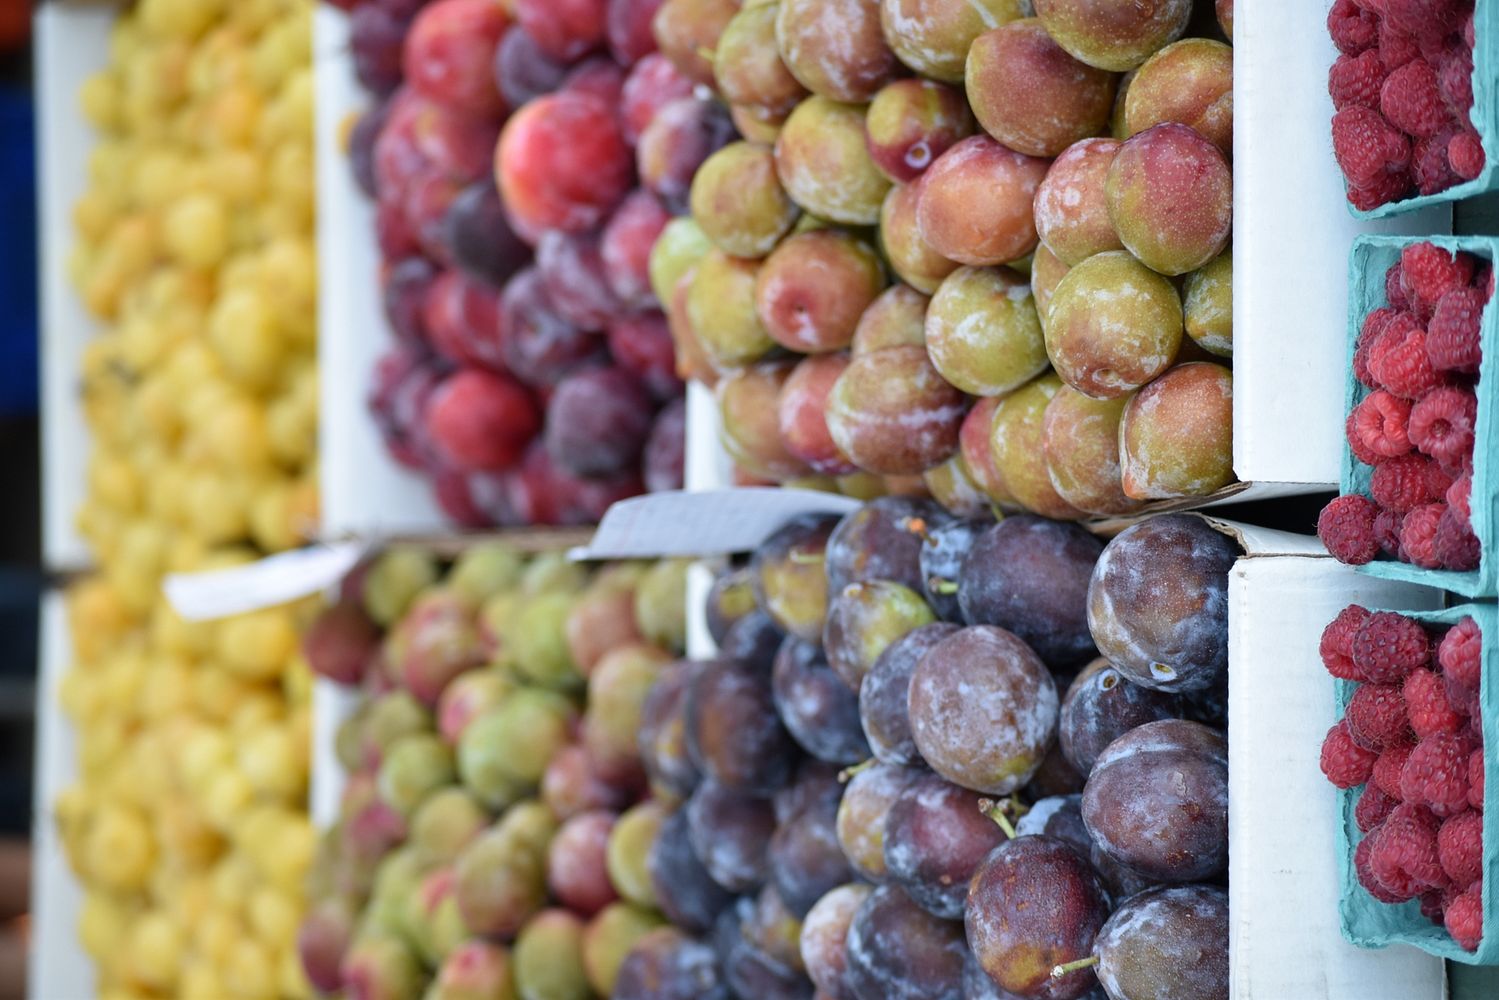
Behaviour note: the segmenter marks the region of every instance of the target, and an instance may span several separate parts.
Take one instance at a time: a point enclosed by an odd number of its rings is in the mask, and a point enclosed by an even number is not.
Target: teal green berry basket
[[[1499,104],[1499,9],[1499,0],[1477,0],[1474,15],[1474,68],[1473,83],[1474,103],[1468,115],[1480,138],[1485,155],[1485,165],[1477,177],[1431,195],[1422,195],[1384,204],[1367,211],[1356,209],[1350,201],[1347,206],[1351,215],[1359,219],[1378,219],[1414,211],[1428,206],[1461,201],[1499,188]]]
[[[1337,836],[1340,859],[1340,912],[1342,935],[1355,946],[1376,949],[1400,943],[1452,961],[1476,965],[1499,965],[1499,855],[1499,823],[1485,823],[1483,834],[1482,900],[1484,933],[1477,949],[1470,953],[1458,945],[1445,930],[1422,915],[1418,900],[1392,906],[1374,899],[1357,881],[1354,860],[1355,848],[1362,837],[1353,815],[1361,787],[1339,791],[1340,819]],[[1480,701],[1483,714],[1485,775],[1493,774],[1499,765],[1499,742],[1494,731],[1499,719],[1499,616],[1493,604],[1469,604],[1432,612],[1399,612],[1428,625],[1452,625],[1466,617],[1475,618],[1482,636]],[[1485,781],[1484,814],[1492,817],[1499,808],[1499,782]],[[1336,679],[1336,701],[1340,719],[1357,683]]]
[[[1499,575],[1499,557],[1494,544],[1499,535],[1499,512],[1496,508],[1496,491],[1499,487],[1499,469],[1494,444],[1499,438],[1499,402],[1495,394],[1499,373],[1499,295],[1485,307],[1481,323],[1482,358],[1477,389],[1474,464],[1470,505],[1472,527],[1481,544],[1481,560],[1478,570],[1463,572],[1425,568],[1383,556],[1357,568],[1359,572],[1386,579],[1415,583],[1451,591],[1471,598],[1495,596]],[[1412,243],[1429,242],[1450,251],[1466,251],[1492,263],[1499,258],[1499,237],[1469,236],[1398,237],[1394,236],[1362,236],[1355,239],[1350,260],[1349,328],[1347,346],[1345,416],[1371,392],[1354,377],[1353,358],[1364,317],[1385,303],[1384,273],[1399,259],[1402,249]],[[1345,439],[1340,480],[1341,493],[1368,495],[1372,468],[1356,460]]]

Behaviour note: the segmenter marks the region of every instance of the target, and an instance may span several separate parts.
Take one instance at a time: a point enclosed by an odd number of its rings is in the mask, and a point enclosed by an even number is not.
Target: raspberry
[[[1401,264],[1398,260],[1387,269],[1385,277],[1385,285],[1386,301],[1390,307],[1399,310],[1406,310],[1410,309],[1410,303],[1405,289]]]
[[[1358,495],[1337,497],[1324,507],[1318,519],[1317,534],[1331,555],[1345,564],[1360,565],[1370,562],[1377,556],[1379,547],[1373,531],[1373,524],[1377,509],[1371,500]]]
[[[1471,688],[1449,676],[1444,676],[1443,683],[1447,699],[1454,710],[1466,718],[1465,727],[1462,734],[1466,736],[1473,736],[1473,723],[1476,716],[1481,729],[1481,710],[1479,704],[1479,692],[1477,688]],[[1475,741],[1481,743],[1481,737]]]
[[[1382,552],[1394,559],[1402,559],[1399,538],[1405,514],[1383,508],[1375,518],[1374,527],[1375,536]]]
[[[1379,104],[1381,87],[1386,77],[1386,71],[1377,51],[1370,49],[1355,55],[1340,55],[1329,71],[1328,88],[1335,110],[1355,104],[1377,110]]]
[[[1440,463],[1433,461],[1427,463],[1426,468],[1428,492],[1435,499],[1444,499],[1457,477],[1453,472],[1443,467]]]
[[[1410,147],[1406,136],[1396,129],[1376,110],[1355,105],[1336,112],[1332,120],[1332,135],[1335,157],[1350,184],[1359,187],[1369,187],[1386,174],[1397,174],[1407,169],[1410,161]]]
[[[1394,28],[1415,38],[1426,38],[1441,39],[1459,26],[1463,15],[1462,5],[1456,0],[1387,0],[1385,7],[1385,20]]]
[[[1402,815],[1397,811],[1391,815],[1379,829],[1369,856],[1369,866],[1375,878],[1393,894],[1410,900],[1429,888],[1439,888],[1448,881],[1439,863],[1435,832],[1414,818]]]
[[[1425,805],[1438,817],[1449,816],[1468,808],[1468,755],[1455,735],[1437,732],[1421,740],[1412,751],[1402,770],[1400,784],[1402,797],[1406,802]]]
[[[1391,904],[1405,902],[1404,898],[1391,892],[1383,886],[1375,876],[1370,866],[1370,857],[1378,839],[1380,828],[1376,828],[1373,832],[1360,841],[1355,850],[1354,858],[1357,880],[1378,901]]]
[[[1382,611],[1371,613],[1354,635],[1351,646],[1353,663],[1368,681],[1376,683],[1401,683],[1410,672],[1425,666],[1429,660],[1430,640],[1421,624],[1396,612]]]
[[[1437,301],[1427,328],[1426,345],[1434,369],[1477,373],[1481,357],[1480,324],[1487,297],[1477,289],[1470,287],[1449,290]]]
[[[1438,84],[1443,100],[1452,116],[1460,122],[1467,122],[1473,102],[1472,80],[1474,69],[1472,52],[1464,46],[1449,51],[1438,67]]]
[[[1403,686],[1404,701],[1410,726],[1419,740],[1436,733],[1455,733],[1463,726],[1464,718],[1454,711],[1448,699],[1446,688],[1441,679],[1436,673],[1426,669],[1419,669],[1412,672],[1406,679]]]
[[[1325,666],[1333,677],[1349,680],[1364,680],[1363,676],[1356,668],[1351,657],[1353,637],[1371,614],[1368,610],[1358,605],[1349,605],[1331,622],[1325,627],[1319,642],[1319,652]]]
[[[1381,459],[1394,457],[1407,453],[1411,447],[1406,427],[1410,414],[1410,403],[1381,388],[1371,393],[1356,405],[1351,413],[1348,427],[1350,443],[1357,439],[1357,446]],[[1371,360],[1371,371],[1378,371]],[[1387,331],[1384,340],[1391,335]]]
[[[1407,400],[1416,400],[1441,383],[1442,377],[1433,368],[1427,352],[1425,330],[1413,323],[1408,325],[1392,323],[1370,353],[1369,364],[1370,373],[1383,388],[1395,395]]]
[[[1434,194],[1454,186],[1460,179],[1449,163],[1448,142],[1461,130],[1454,124],[1446,123],[1434,135],[1417,139],[1412,152],[1412,174],[1418,192],[1423,195]]]
[[[1474,259],[1466,253],[1452,253],[1429,242],[1408,244],[1402,251],[1401,261],[1403,282],[1413,306],[1422,306],[1428,311],[1447,291],[1469,285],[1474,277]]]
[[[1481,885],[1476,885],[1450,901],[1444,913],[1444,926],[1457,944],[1468,951],[1476,950],[1483,937],[1483,918]]]
[[[1482,838],[1483,818],[1481,813],[1469,809],[1445,820],[1440,827],[1437,838],[1439,859],[1443,869],[1454,884],[1465,888],[1477,881],[1481,874],[1482,864]]]
[[[1481,645],[1482,639],[1478,625],[1471,617],[1465,617],[1446,632],[1438,646],[1437,657],[1444,673],[1468,687],[1477,689],[1481,675]]]
[[[1371,389],[1379,388],[1368,369],[1368,359],[1378,338],[1382,336],[1385,330],[1398,314],[1395,309],[1388,307],[1381,307],[1369,313],[1361,327],[1353,361],[1354,375],[1360,383]]]
[[[1471,389],[1448,386],[1432,389],[1409,410],[1408,439],[1420,451],[1451,467],[1460,463],[1473,452],[1477,401]]]
[[[1355,743],[1350,734],[1346,722],[1340,722],[1328,731],[1321,749],[1320,766],[1323,773],[1334,786],[1345,789],[1355,787],[1368,781],[1374,764],[1379,755],[1374,751],[1366,749]]]
[[[1360,793],[1355,806],[1354,815],[1359,830],[1366,833],[1378,826],[1388,817],[1397,804],[1397,800],[1387,795],[1376,786],[1370,784]]]
[[[1375,180],[1365,185],[1349,185],[1347,192],[1348,200],[1353,207],[1361,211],[1370,211],[1384,204],[1402,200],[1408,196],[1413,183],[1408,171],[1402,169],[1397,171],[1379,174]]]
[[[1328,14],[1327,25],[1330,34],[1339,51],[1345,54],[1356,54],[1375,45],[1378,38],[1379,18],[1373,14],[1360,8],[1351,0],[1336,0]]]
[[[1410,739],[1405,700],[1401,687],[1393,684],[1366,684],[1358,685],[1347,705],[1344,719],[1350,736],[1360,746],[1377,752]]]
[[[1424,568],[1433,569],[1440,568],[1441,563],[1436,554],[1435,539],[1445,506],[1441,504],[1426,504],[1407,513],[1401,527],[1401,548],[1406,561]]]
[[[1439,498],[1441,494],[1432,495],[1427,467],[1435,464],[1428,458],[1412,452],[1386,460],[1375,466],[1370,479],[1370,495],[1374,502],[1386,510],[1403,513],[1415,507]]]
[[[1440,518],[1434,540],[1434,553],[1444,569],[1460,572],[1476,571],[1481,563],[1482,550],[1481,543],[1468,525],[1450,509],[1446,508]]]
[[[1386,69],[1391,71],[1421,57],[1419,44],[1412,36],[1398,29],[1387,20],[1382,20],[1379,26],[1377,47]]]
[[[1465,523],[1471,525],[1471,510],[1470,506],[1471,490],[1471,472],[1465,472],[1455,478],[1445,493],[1445,498],[1451,510]]]
[[[1448,153],[1448,160],[1455,174],[1465,180],[1472,180],[1478,177],[1486,165],[1486,155],[1479,137],[1476,132],[1464,129],[1453,136],[1449,142]]]
[[[1483,749],[1479,748],[1471,752],[1468,762],[1468,773],[1469,785],[1468,800],[1471,807],[1480,811],[1484,809],[1485,771]]]
[[[1401,789],[1401,777],[1404,766],[1414,748],[1414,744],[1403,744],[1391,748],[1381,753],[1376,761],[1371,774],[1372,783],[1387,795],[1398,800],[1402,798]]]
[[[1442,98],[1435,69],[1426,61],[1418,59],[1407,63],[1391,72],[1381,87],[1379,109],[1390,124],[1412,136],[1420,138],[1433,136],[1449,122],[1451,117]]]

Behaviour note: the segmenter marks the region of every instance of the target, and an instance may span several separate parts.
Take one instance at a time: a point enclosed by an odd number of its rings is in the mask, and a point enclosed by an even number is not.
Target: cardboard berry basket
[[[1415,583],[1451,591],[1470,598],[1494,597],[1499,579],[1499,469],[1499,457],[1493,446],[1499,439],[1499,333],[1499,310],[1492,300],[1486,307],[1481,321],[1482,358],[1477,389],[1474,464],[1470,505],[1473,530],[1482,545],[1479,569],[1465,572],[1426,568],[1382,556],[1357,570],[1381,578]],[[1385,304],[1384,274],[1399,258],[1404,246],[1427,241],[1449,251],[1466,251],[1492,263],[1499,259],[1499,238],[1486,236],[1437,236],[1423,237],[1365,236],[1355,239],[1350,258],[1349,310],[1345,370],[1346,388],[1344,417],[1371,392],[1353,375],[1353,359],[1363,320],[1373,310]],[[1368,495],[1373,468],[1356,460],[1345,438],[1340,479],[1340,493]]]
[[[1390,217],[1427,207],[1462,201],[1499,188],[1499,128],[1499,0],[1477,0],[1474,12],[1473,90],[1474,102],[1468,117],[1479,135],[1485,155],[1485,165],[1477,177],[1430,195],[1422,195],[1384,204],[1367,211],[1356,209],[1351,202],[1346,203],[1349,213],[1357,219],[1366,220]]]
[[[1458,945],[1445,930],[1422,915],[1418,900],[1395,905],[1378,902],[1358,883],[1353,857],[1361,836],[1354,817],[1359,788],[1338,791],[1340,809],[1337,836],[1340,864],[1340,917],[1344,937],[1353,944],[1367,948],[1382,948],[1392,944],[1405,944],[1451,961],[1475,965],[1499,965],[1499,850],[1499,823],[1485,823],[1483,838],[1483,937],[1473,953]],[[1398,612],[1423,623],[1449,625],[1471,616],[1479,626],[1482,637],[1480,702],[1484,721],[1484,753],[1486,777],[1499,767],[1499,748],[1494,727],[1499,726],[1499,612],[1494,604],[1464,604],[1437,611],[1402,611]],[[1352,681],[1336,680],[1336,705],[1339,719],[1358,685]],[[1499,809],[1499,785],[1485,780],[1484,813],[1491,816]]]

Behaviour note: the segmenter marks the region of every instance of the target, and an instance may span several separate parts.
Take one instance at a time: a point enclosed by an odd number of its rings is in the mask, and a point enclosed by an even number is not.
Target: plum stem
[[[1051,972],[1051,978],[1057,979],[1062,978],[1075,971],[1096,966],[1100,960],[1096,955],[1068,963],[1054,966]]]
[[[951,595],[957,593],[959,589],[958,583],[953,580],[940,578],[934,576],[928,582],[928,589],[934,593],[944,595]]]
[[[872,757],[860,763],[846,768],[839,772],[838,777],[839,782],[845,784],[858,774],[872,767],[876,762],[876,758]]]
[[[935,544],[928,530],[928,525],[925,519],[915,516],[909,516],[901,520],[901,526],[905,531],[917,535],[925,542],[929,544]]]
[[[1015,839],[1017,834],[1013,825],[1006,814],[1007,808],[1006,803],[996,801],[992,799],[985,798],[978,801],[978,809],[997,824],[1006,835],[1008,839]]]

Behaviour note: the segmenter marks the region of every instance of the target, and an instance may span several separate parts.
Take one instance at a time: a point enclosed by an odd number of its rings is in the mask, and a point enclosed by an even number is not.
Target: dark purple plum
[[[685,399],[676,399],[666,405],[657,415],[645,444],[642,459],[642,477],[647,492],[658,492],[681,489],[684,485],[686,412]]]
[[[732,895],[715,882],[692,848],[688,819],[685,810],[678,810],[664,821],[650,850],[648,865],[653,889],[660,909],[674,925],[693,932],[705,932],[711,928],[717,915],[732,902]]]
[[[485,179],[466,188],[453,200],[444,219],[443,239],[456,265],[467,274],[496,288],[500,287],[531,260],[531,250],[510,228],[498,191],[492,179]]]
[[[759,1000],[812,1000],[813,985],[802,973],[767,953],[753,938],[750,932],[756,919],[756,900],[749,897],[742,897],[718,916],[713,933],[713,939],[725,980],[734,996],[755,998]]]
[[[877,887],[857,910],[847,932],[847,980],[857,1000],[950,1000],[960,994],[966,952],[962,924],[937,918],[916,905],[903,891],[893,886]]]
[[[813,802],[779,825],[771,841],[769,852],[772,882],[791,911],[801,918],[826,891],[854,879],[854,873],[840,846],[837,833],[839,803],[823,800]]]
[[[1045,798],[1034,802],[1025,815],[1016,820],[1015,829],[1018,836],[1045,835],[1066,841],[1085,854],[1092,850],[1092,842],[1081,816],[1081,794],[1072,794]]]
[[[1170,997],[1174,1000],[1229,1000],[1229,902],[1226,892],[1213,886],[1191,885],[1156,888],[1125,901],[1101,928],[1094,946],[1097,976],[1111,997]]]
[[[844,783],[841,779],[842,772],[837,766],[811,758],[805,758],[798,767],[795,777],[792,782],[776,792],[773,801],[777,823],[785,822],[816,803],[831,802],[835,807],[841,802],[844,792]]]
[[[643,703],[638,741],[642,761],[653,788],[659,793],[685,799],[701,780],[701,774],[689,751],[686,732],[686,704],[688,689],[701,664],[680,660],[662,670]]]
[[[649,932],[638,940],[620,966],[615,981],[613,1000],[730,1000],[721,978],[716,954],[710,946],[688,936],[675,927],[663,927]]]
[[[1175,719],[1153,722],[1131,730],[1110,744],[1096,760],[1083,795],[1083,819],[1099,848],[1118,862],[1156,881],[1187,882],[1210,880],[1226,872],[1228,856],[1228,778],[1227,743],[1222,733],[1198,723]]]
[[[570,474],[585,478],[604,478],[637,466],[650,433],[655,407],[648,393],[634,377],[617,368],[592,368],[571,374],[560,381],[548,404],[544,440],[553,463]]]
[[[769,674],[776,656],[787,635],[770,615],[756,607],[749,611],[728,627],[720,641],[720,654],[723,658],[733,660]]]
[[[874,499],[839,522],[827,547],[827,575],[830,592],[839,593],[850,583],[883,580],[901,584],[919,592],[923,588],[920,564],[921,536],[914,528],[946,517],[940,506],[929,500],[900,496],[888,496]]]
[[[919,765],[922,761],[911,732],[908,702],[910,679],[922,657],[939,642],[959,630],[957,625],[937,621],[912,630],[886,647],[860,685],[859,704],[861,724],[868,743],[876,758],[886,763],[902,765]]]
[[[775,810],[771,799],[736,792],[711,781],[701,783],[685,807],[691,841],[695,852],[715,881],[729,891],[739,893],[753,891],[765,882],[769,874],[768,843],[776,828]]]
[[[952,622],[963,622],[961,606],[958,596],[958,582],[964,561],[977,538],[994,525],[990,518],[937,518],[927,523],[922,538],[920,565],[923,583],[922,590],[929,604],[942,620]]]
[[[569,64],[554,59],[543,51],[532,36],[522,26],[516,25],[506,32],[495,52],[494,73],[498,89],[511,108],[518,108],[534,98],[553,92],[561,86],[569,71]]]
[[[764,672],[738,662],[721,660],[704,664],[691,682],[686,699],[686,729],[688,750],[703,772],[723,785],[747,793],[771,794],[790,779],[799,750],[776,712],[770,677]]]
[[[1026,797],[1033,801],[1059,795],[1081,794],[1087,776],[1077,771],[1067,760],[1058,741],[1054,741],[1043,760],[1041,765],[1023,790]]]
[[[1180,706],[1175,696],[1137,685],[1128,680],[1106,659],[1100,657],[1082,671],[1070,686],[1062,703],[1058,730],[1060,746],[1068,761],[1076,770],[1085,775],[1091,772],[1095,760],[1112,741],[1137,726],[1179,716]]]
[[[775,704],[786,727],[805,751],[818,759],[835,764],[853,764],[868,758],[871,750],[861,728],[858,696],[844,684],[830,666],[821,647],[788,635],[776,657],[772,677]]]
[[[552,229],[541,237],[536,253],[536,262],[551,301],[559,314],[574,325],[587,330],[603,330],[622,310],[622,306],[609,285],[598,233],[567,233]]]
[[[979,536],[972,545],[960,575],[958,595],[965,620],[972,625],[994,625],[1009,630],[1031,646],[1050,667],[1061,668],[1083,664],[1095,654],[1087,625],[1088,582],[1103,546],[1097,538],[1075,524],[1052,521],[1031,515],[1017,515],[1003,520]]]
[[[516,377],[534,387],[553,386],[572,371],[601,361],[608,355],[604,338],[596,333],[582,330],[562,317],[551,300],[538,269],[530,266],[515,274],[507,283],[500,305],[502,327],[505,331],[503,354],[505,364]]]
[[[912,900],[935,916],[953,920],[962,918],[970,878],[989,852],[1007,839],[1003,829],[979,807],[982,796],[930,774],[917,780],[896,800],[885,819],[884,854],[890,881],[904,889]]]

